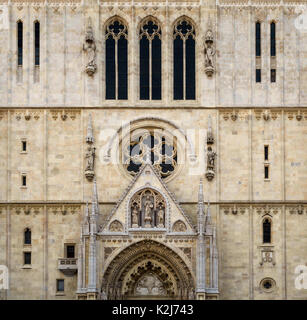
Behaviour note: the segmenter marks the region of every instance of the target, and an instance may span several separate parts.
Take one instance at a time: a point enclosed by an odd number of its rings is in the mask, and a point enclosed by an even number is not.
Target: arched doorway
[[[189,268],[180,256],[171,249],[161,243],[151,240],[142,240],[126,248],[122,251],[111,261],[106,270],[103,277],[102,291],[107,298],[111,300],[124,299],[188,299],[194,297],[194,289],[195,285],[193,277]]]

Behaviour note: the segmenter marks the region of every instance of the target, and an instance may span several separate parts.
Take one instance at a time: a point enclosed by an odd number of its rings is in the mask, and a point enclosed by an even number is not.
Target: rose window
[[[175,139],[166,136],[161,132],[156,132],[156,130],[146,130],[146,132],[142,131],[137,133],[135,132],[131,134],[130,140],[130,144],[123,147],[123,160],[126,170],[133,176],[137,174],[142,166],[146,161],[147,157],[150,157],[151,162],[162,178],[167,178],[173,173],[177,165],[177,148]]]

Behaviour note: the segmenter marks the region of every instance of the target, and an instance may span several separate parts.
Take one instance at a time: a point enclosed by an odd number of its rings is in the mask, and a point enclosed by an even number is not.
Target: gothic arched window
[[[266,217],[263,221],[262,225],[263,229],[263,243],[271,243],[271,220],[267,218]]]
[[[18,58],[17,60],[18,66],[22,66],[23,62],[23,25],[22,21],[18,21],[17,24],[17,45],[18,49],[17,52]]]
[[[173,39],[174,39],[173,44],[173,88],[174,100],[191,100],[195,99],[195,30],[193,25],[189,22],[184,19],[180,19],[176,24],[174,28]]]
[[[128,33],[126,25],[117,17],[112,19],[109,23],[106,28],[106,38],[105,42],[106,48],[106,99],[113,99],[126,100],[128,97],[128,43]]]
[[[161,28],[158,22],[152,17],[148,17],[142,22],[139,35],[140,41],[140,100],[161,100]]]
[[[24,232],[24,244],[31,244],[31,230],[28,228],[26,228]]]

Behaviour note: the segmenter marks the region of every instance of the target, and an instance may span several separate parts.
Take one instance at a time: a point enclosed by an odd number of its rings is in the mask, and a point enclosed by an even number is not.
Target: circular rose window
[[[129,141],[124,141],[122,147],[122,159],[124,167],[129,174],[133,176],[138,173],[142,165],[146,162],[148,155],[150,155],[151,162],[162,178],[167,178],[173,174],[177,166],[177,147],[176,138],[157,128],[152,128],[150,129],[138,129],[130,133],[130,139],[125,139]]]

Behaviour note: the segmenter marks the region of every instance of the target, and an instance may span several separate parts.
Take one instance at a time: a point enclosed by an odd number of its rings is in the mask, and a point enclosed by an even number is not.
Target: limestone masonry
[[[0,299],[307,299],[307,0],[191,0],[129,1],[73,0],[35,1],[0,1]]]

